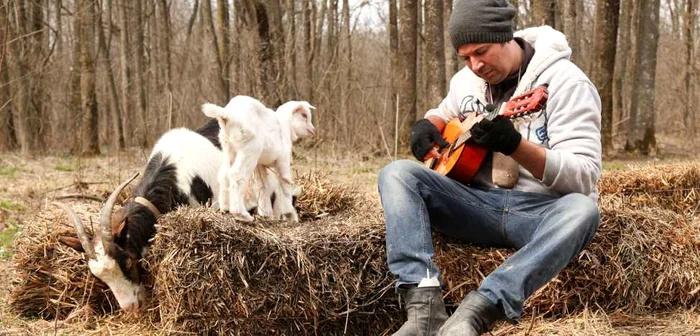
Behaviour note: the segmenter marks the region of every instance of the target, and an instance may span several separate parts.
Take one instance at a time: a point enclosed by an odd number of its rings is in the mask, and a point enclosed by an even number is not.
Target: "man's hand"
[[[410,145],[412,153],[419,161],[424,161],[426,157],[434,149],[435,143],[441,148],[449,146],[449,143],[443,139],[441,134],[437,127],[428,119],[422,119],[417,122],[414,125],[411,132]]]
[[[470,131],[473,139],[478,144],[494,152],[500,152],[506,155],[511,155],[517,148],[521,141],[522,136],[515,128],[512,122],[507,118],[499,115],[491,121],[484,119],[473,126]]]

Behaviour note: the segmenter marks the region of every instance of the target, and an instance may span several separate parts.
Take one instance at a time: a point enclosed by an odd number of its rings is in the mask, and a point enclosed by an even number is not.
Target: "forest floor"
[[[69,156],[48,156],[28,159],[13,153],[1,153],[0,158],[0,270],[0,329],[0,335],[72,334],[116,334],[169,333],[165,331],[125,330],[122,323],[112,323],[113,317],[106,317],[88,330],[84,326],[66,321],[48,321],[20,317],[12,312],[8,304],[12,280],[15,275],[12,263],[12,239],[40,210],[48,207],[56,198],[79,195],[95,196],[104,199],[115,185],[135,172],[141,170],[148,154],[145,150],[90,158],[81,158]],[[561,319],[547,319],[536,317],[522,322],[518,326],[499,325],[492,335],[700,335],[700,307],[691,309],[657,312],[641,315],[629,315],[618,312],[604,312],[593,309]],[[344,151],[325,149],[323,153],[342,153],[333,155],[301,150],[295,154],[294,170],[297,175],[312,171],[330,173],[332,178],[341,182],[355,185],[369,198],[380,202],[375,184],[378,170],[389,161],[389,155],[384,153],[374,156],[364,155],[346,155]],[[604,163],[604,169],[627,169],[636,165],[667,163],[677,161],[698,160],[699,148],[671,139],[663,139],[663,155],[652,159],[626,156],[622,155]],[[67,198],[72,202],[96,202],[85,198]]]

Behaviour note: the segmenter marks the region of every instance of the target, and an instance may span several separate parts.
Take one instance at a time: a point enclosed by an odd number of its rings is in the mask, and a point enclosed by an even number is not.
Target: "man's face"
[[[512,57],[509,57],[506,48],[507,44],[501,43],[482,43],[478,44],[466,44],[459,47],[457,51],[458,55],[475,74],[490,84],[498,84],[509,76],[511,71],[513,70]]]

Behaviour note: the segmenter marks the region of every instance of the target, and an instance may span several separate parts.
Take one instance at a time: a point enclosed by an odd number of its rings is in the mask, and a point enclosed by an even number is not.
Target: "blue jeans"
[[[522,312],[523,303],[530,295],[549,281],[569,263],[591,240],[600,222],[600,214],[596,203],[587,196],[580,194],[569,194],[561,197],[504,189],[483,189],[465,185],[435,172],[414,161],[400,160],[389,164],[380,171],[378,185],[386,221],[386,245],[388,266],[391,272],[398,277],[397,284],[416,284],[427,275],[440,277],[440,272],[433,260],[432,229],[465,242],[477,245],[516,248],[516,252],[494,271],[486,277],[477,291],[503,310],[509,322],[517,322]]]

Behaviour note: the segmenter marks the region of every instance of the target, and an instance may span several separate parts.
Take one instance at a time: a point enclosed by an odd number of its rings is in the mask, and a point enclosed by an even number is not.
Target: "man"
[[[571,52],[564,35],[547,26],[532,28],[513,34],[512,21],[516,10],[505,0],[460,0],[455,3],[449,26],[449,33],[454,47],[466,66],[452,78],[449,93],[437,108],[427,112],[425,118],[415,123],[411,136],[411,150],[420,162],[405,160],[395,161],[383,168],[379,176],[378,184],[386,220],[386,243],[389,268],[397,278],[397,288],[408,314],[408,320],[395,335],[480,335],[488,331],[497,319],[517,323],[526,299],[555,276],[590,242],[600,222],[597,185],[601,171],[600,99],[594,86],[584,73],[569,60]],[[509,156],[519,165],[519,178],[512,189],[496,188],[491,179],[491,155],[487,157],[474,179],[467,186],[426,168],[421,161],[434,155],[434,146],[446,146],[440,132],[449,120],[502,107],[512,97],[543,84],[548,84],[549,96],[547,107],[517,129],[509,119],[501,117],[479,121],[471,130],[473,141],[489,150]],[[465,242],[479,245],[514,248],[518,251],[484,279],[478,288],[467,295],[451,317],[447,316],[442,297],[440,272],[433,260],[432,229]]]

